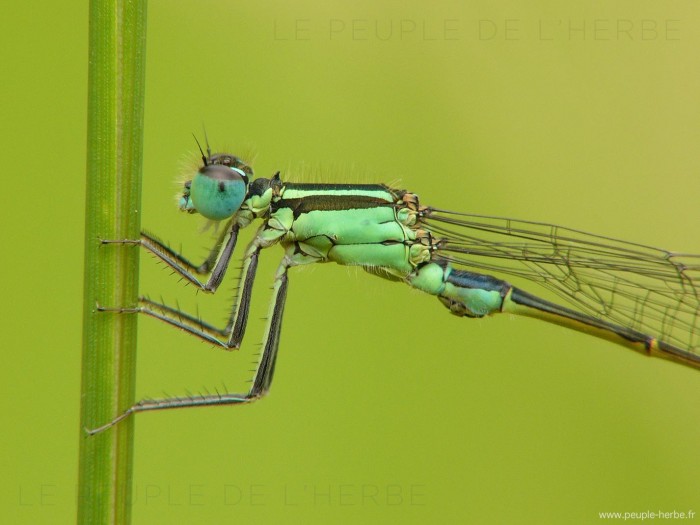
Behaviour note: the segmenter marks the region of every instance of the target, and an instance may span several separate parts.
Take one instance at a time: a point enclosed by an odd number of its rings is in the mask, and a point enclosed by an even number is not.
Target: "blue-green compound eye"
[[[212,220],[222,220],[230,217],[238,211],[247,193],[248,176],[240,169],[219,164],[209,164],[201,169],[195,176],[191,183],[190,192],[190,199],[196,210],[205,217]]]

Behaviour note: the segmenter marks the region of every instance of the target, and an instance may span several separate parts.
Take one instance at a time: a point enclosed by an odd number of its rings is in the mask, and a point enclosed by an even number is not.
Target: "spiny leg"
[[[260,251],[278,242],[285,232],[285,230],[270,228],[268,224],[263,224],[258,230],[254,238],[246,249],[242,269],[243,278],[238,288],[235,304],[223,333],[228,339],[228,348],[239,348],[245,335],[252,296],[252,290],[257,270]],[[284,260],[289,259],[286,254]],[[290,263],[287,267],[294,265]]]
[[[221,329],[205,322],[199,318],[175,308],[151,300],[145,297],[140,297],[138,306],[134,308],[115,308],[98,306],[98,310],[104,312],[127,313],[141,313],[160,320],[196,336],[203,340],[226,349],[236,349],[240,347],[245,333],[259,255],[264,243],[258,234],[249,246],[243,262],[243,277],[242,282],[238,289],[237,297],[232,308],[226,327]]]
[[[257,400],[266,395],[272,382],[278,349],[284,308],[288,285],[287,271],[293,264],[291,259],[286,254],[277,271],[270,310],[264,336],[262,352],[253,378],[252,385],[248,393],[228,393],[146,400],[138,402],[112,421],[95,429],[85,429],[89,435],[97,434],[115,425],[133,413],[145,411],[202,406],[229,405],[246,404]],[[210,325],[202,323],[195,318],[182,313],[175,309],[162,310],[157,316],[152,306],[157,304],[144,299],[144,305],[131,309],[113,309],[122,313],[141,312],[156,317],[181,328],[207,341],[221,344],[221,342],[209,335],[206,330],[215,329]],[[199,323],[200,329],[190,325],[189,321]]]
[[[264,246],[261,243],[259,233],[248,247],[243,263],[242,272],[243,278],[238,288],[236,302],[233,308],[224,332],[230,337],[229,342],[233,347],[238,348],[243,340],[247,324],[249,311],[252,295],[252,290],[258,264],[258,260],[260,252]]]
[[[217,290],[229,265],[236,243],[239,226],[234,219],[228,223],[218,238],[204,262],[199,265],[196,265],[155,237],[146,232],[141,232],[140,240],[102,240],[102,244],[139,244],[171,268],[179,275],[202,290],[209,292],[213,292]],[[206,282],[202,282],[195,275],[210,275]]]
[[[286,300],[288,285],[288,277],[287,273],[290,266],[289,260],[286,255],[277,273],[273,290],[273,297],[271,309],[269,313],[263,343],[263,349],[257,371],[254,377],[250,393],[258,398],[267,394],[272,383],[280,339],[283,315]]]

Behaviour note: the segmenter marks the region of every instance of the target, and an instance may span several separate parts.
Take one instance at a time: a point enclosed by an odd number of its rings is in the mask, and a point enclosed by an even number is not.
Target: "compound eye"
[[[240,169],[220,164],[210,164],[201,168],[192,181],[190,189],[190,199],[195,209],[206,218],[213,220],[222,220],[233,216],[239,209],[247,193],[248,179],[247,175]]]

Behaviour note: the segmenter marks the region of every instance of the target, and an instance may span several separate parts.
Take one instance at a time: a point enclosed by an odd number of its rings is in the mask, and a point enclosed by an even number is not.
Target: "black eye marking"
[[[219,181],[218,188],[219,192],[225,192],[225,185],[224,181]]]

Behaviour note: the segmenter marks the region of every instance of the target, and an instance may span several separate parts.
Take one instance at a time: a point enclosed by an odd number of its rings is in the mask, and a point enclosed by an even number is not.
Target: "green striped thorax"
[[[192,179],[185,182],[183,193],[179,201],[179,208],[189,213],[197,212],[210,220],[222,220],[233,216],[240,208],[248,192],[248,186],[253,174],[252,168],[236,156],[228,154],[216,154],[202,157],[204,164]]]

